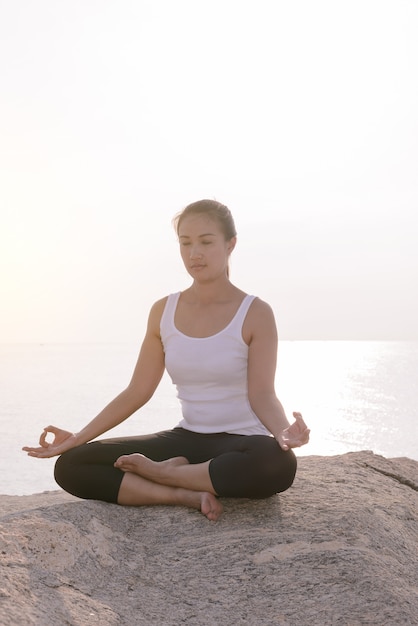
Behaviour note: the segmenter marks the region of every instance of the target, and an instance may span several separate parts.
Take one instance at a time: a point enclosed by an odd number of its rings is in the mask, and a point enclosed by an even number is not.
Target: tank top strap
[[[239,308],[230,325],[235,327],[241,331],[244,321],[250,307],[256,296],[247,294],[241,303]]]
[[[173,293],[168,296],[167,301],[164,308],[160,323],[161,327],[166,327],[166,328],[170,327],[174,328],[174,317],[177,305],[181,291]]]

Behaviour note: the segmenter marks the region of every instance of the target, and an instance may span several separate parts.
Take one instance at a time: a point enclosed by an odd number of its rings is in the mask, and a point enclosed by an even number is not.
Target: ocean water
[[[390,458],[404,456],[418,460],[418,342],[285,341],[280,344],[276,384],[277,393],[290,417],[292,410],[301,410],[312,431],[310,443],[296,452],[300,455],[331,455],[360,450],[370,450]],[[52,476],[54,459],[36,459],[28,457],[21,449],[23,445],[36,445],[43,427],[50,423],[76,432],[128,384],[136,359],[139,346],[130,344],[17,344],[0,346],[0,493],[15,495],[32,494],[57,488]],[[141,434],[175,426],[180,417],[179,406],[171,380],[165,375],[160,386],[150,402],[123,424],[109,432],[109,436]]]

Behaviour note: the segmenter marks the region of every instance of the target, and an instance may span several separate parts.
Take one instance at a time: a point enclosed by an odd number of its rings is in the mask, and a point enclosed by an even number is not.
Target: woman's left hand
[[[302,414],[298,412],[293,412],[295,422],[281,432],[277,439],[280,446],[283,450],[285,450],[302,446],[308,443],[309,439],[310,430],[306,425],[302,417]]]

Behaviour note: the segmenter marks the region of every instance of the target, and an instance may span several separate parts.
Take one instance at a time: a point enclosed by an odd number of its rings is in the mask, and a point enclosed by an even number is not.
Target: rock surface
[[[367,451],[332,457],[300,457],[298,474],[294,486],[286,493],[261,501],[225,499],[222,519],[213,524],[197,512],[183,508],[157,507],[125,508],[93,501],[80,501],[60,491],[27,496],[0,496],[1,508],[0,543],[1,568],[0,589],[0,622],[2,626],[29,625],[130,625],[261,625],[313,626],[336,625],[411,626],[418,623],[418,462],[407,459],[385,459]]]

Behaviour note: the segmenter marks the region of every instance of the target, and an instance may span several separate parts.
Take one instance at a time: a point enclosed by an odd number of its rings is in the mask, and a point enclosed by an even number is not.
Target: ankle
[[[175,493],[176,503],[179,505],[200,510],[201,506],[201,492],[194,491],[179,487],[175,488]]]

